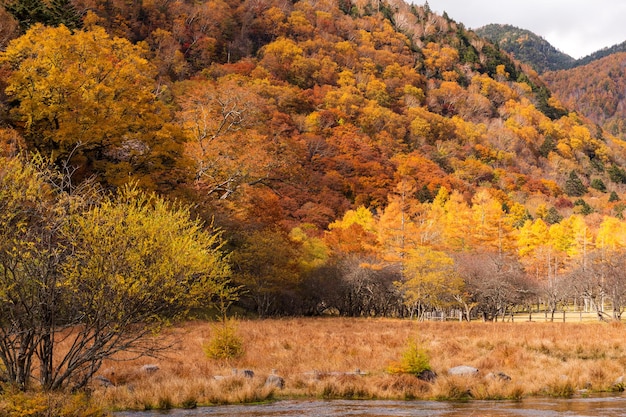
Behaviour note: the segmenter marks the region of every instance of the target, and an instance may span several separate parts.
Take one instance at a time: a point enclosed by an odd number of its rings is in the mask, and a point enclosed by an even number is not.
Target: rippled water
[[[342,417],[346,416],[371,417],[396,417],[401,416],[424,417],[453,417],[480,416],[503,417],[527,416],[538,417],[565,416],[614,417],[626,415],[626,397],[602,397],[596,398],[553,399],[528,399],[520,402],[502,401],[474,401],[462,403],[423,401],[352,401],[344,400],[322,401],[282,401],[270,404],[254,405],[219,406],[185,410],[138,412],[125,412],[115,413],[116,417],[147,417],[168,415],[174,417],[229,417],[233,416],[254,417]]]

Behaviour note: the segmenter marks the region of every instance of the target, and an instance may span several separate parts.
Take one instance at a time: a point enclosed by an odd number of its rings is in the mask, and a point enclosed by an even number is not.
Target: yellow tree
[[[181,177],[182,136],[172,123],[169,111],[157,98],[157,87],[154,81],[155,69],[144,57],[147,51],[142,44],[134,45],[124,39],[112,38],[102,28],[94,26],[85,30],[71,31],[64,26],[54,28],[35,25],[21,37],[12,41],[0,56],[0,62],[10,70],[5,92],[16,104],[10,111],[15,125],[23,131],[29,145],[57,159],[64,160],[71,155],[74,163],[86,170],[93,170],[111,183],[118,184],[135,177],[140,180],[153,174],[151,183],[172,183]]]
[[[459,55],[456,49],[446,46],[442,46],[438,43],[430,42],[421,50],[424,55],[424,64],[430,75],[441,75],[448,71],[452,70],[455,63],[457,63],[459,59]]]
[[[461,194],[454,190],[444,205],[445,214],[443,226],[443,235],[447,245],[450,249],[457,250],[465,250],[470,249],[472,243],[471,238],[473,230],[472,212]]]
[[[591,301],[591,307],[595,307],[602,321],[604,314],[604,300],[607,296],[611,298],[613,309],[613,318],[620,319],[626,295],[626,283],[624,279],[624,256],[626,245],[626,222],[612,217],[605,217],[600,225],[595,242],[597,250],[592,255],[583,275],[578,276],[582,288],[586,308]]]
[[[156,349],[146,339],[169,321],[186,317],[191,309],[206,308],[221,297],[232,298],[228,285],[230,270],[222,249],[224,243],[220,232],[213,230],[192,219],[188,208],[142,192],[133,186],[124,186],[116,195],[106,198],[96,207],[69,220],[63,232],[70,242],[71,254],[61,267],[63,279],[59,287],[65,291],[60,300],[59,326],[77,327],[70,334],[69,350],[53,361],[52,353],[45,359],[50,361],[49,373],[41,376],[45,387],[56,389],[70,384],[79,388],[85,385],[99,368],[104,358],[112,356],[121,351],[131,350],[139,354],[154,354]]]
[[[423,206],[418,200],[414,198],[415,190],[414,182],[408,178],[404,178],[398,183],[394,194],[390,195],[389,199],[389,203],[382,213],[378,222],[378,237],[385,262],[400,264],[400,270],[404,271],[404,266],[407,252],[418,245],[421,239],[421,234],[418,225],[416,221],[424,211]]]
[[[66,220],[64,207],[57,198],[45,175],[32,163],[23,162],[19,159],[0,157],[0,359],[5,377],[19,389],[29,388],[35,365],[36,353],[54,324],[45,318],[55,309],[59,296],[57,288],[60,280],[59,266],[66,255],[64,248],[66,243],[59,232]],[[67,206],[74,206],[68,198]]]
[[[563,258],[561,263],[565,266],[570,263],[577,261],[584,267],[588,254],[593,248],[593,237],[582,216],[578,215],[573,215],[564,219],[559,223],[554,224],[550,226],[549,233],[551,244],[557,253],[560,253]]]
[[[492,197],[488,190],[484,189],[477,192],[473,198],[471,208],[473,229],[471,246],[476,250],[485,250],[489,252],[496,252],[501,255],[505,252],[509,252],[514,245],[511,225],[505,221],[505,214],[502,208],[502,203]]]
[[[595,241],[595,246],[599,249],[606,251],[619,251],[626,248],[626,223],[623,221],[614,217],[609,217],[605,217],[600,225]]]
[[[454,302],[454,298],[462,291],[463,282],[454,269],[454,261],[443,252],[423,246],[419,246],[409,251],[406,264],[405,281],[397,283],[403,295],[405,304],[409,309],[412,317],[415,313],[420,319],[428,309],[440,309]]]
[[[534,275],[538,280],[546,275],[546,266],[551,265],[551,256],[552,252],[549,243],[549,229],[545,222],[539,218],[535,220],[527,220],[524,225],[520,228],[517,242],[519,254],[523,262],[527,265],[530,275]]]
[[[345,256],[349,255],[370,256],[377,252],[377,237],[376,222],[371,211],[360,205],[357,209],[348,211],[344,214],[343,218],[332,223],[328,227],[329,231],[325,235],[324,239],[335,256]]]
[[[301,87],[310,87],[313,73],[319,69],[319,62],[305,57],[304,50],[295,42],[288,38],[281,37],[264,46],[260,52],[261,58],[260,65],[267,69],[274,77],[280,80],[288,81]]]
[[[532,221],[528,220],[520,230],[518,242],[520,254],[530,276],[535,276],[536,283],[541,287],[542,293],[553,318],[559,303],[563,302],[571,293],[571,286],[568,279],[561,271],[563,261],[566,255],[561,251],[571,251],[574,246],[574,236],[579,233],[572,228],[574,224],[568,225],[553,225],[550,229],[542,219]],[[580,233],[585,233],[583,227]]]
[[[329,250],[322,238],[315,236],[317,230],[314,225],[304,224],[292,229],[289,234],[290,240],[301,245],[301,257],[299,261],[300,262],[301,270],[306,273],[324,265],[327,261],[329,257]]]
[[[184,317],[191,308],[206,307],[219,296],[230,297],[227,281],[229,269],[222,252],[222,241],[220,232],[207,231],[202,224],[191,219],[187,208],[141,192],[134,187],[123,187],[115,196],[105,196],[85,186],[69,195],[58,186],[63,177],[38,161],[29,163],[1,158],[0,163],[0,306],[0,361],[7,377],[21,389],[37,379],[44,389],[83,388],[102,365],[103,360],[123,351],[132,351],[135,355],[154,354],[160,347],[148,341],[145,336],[152,335],[167,321]]]

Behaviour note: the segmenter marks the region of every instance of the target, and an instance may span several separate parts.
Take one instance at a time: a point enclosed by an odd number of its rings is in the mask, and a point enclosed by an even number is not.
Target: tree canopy
[[[0,191],[2,243],[0,247],[0,359],[10,381],[24,388],[36,377],[44,388],[85,387],[104,360],[121,351],[130,351],[138,355],[149,354],[160,348],[144,338],[171,320],[183,318],[193,308],[206,308],[228,292],[229,267],[222,249],[223,242],[220,232],[204,228],[202,224],[191,219],[187,208],[139,190],[133,185],[124,186],[113,195],[105,195],[92,188],[82,188],[70,194],[59,189],[54,181],[59,175],[44,166],[13,159],[1,158]],[[69,341],[70,349],[59,349],[58,344]]]

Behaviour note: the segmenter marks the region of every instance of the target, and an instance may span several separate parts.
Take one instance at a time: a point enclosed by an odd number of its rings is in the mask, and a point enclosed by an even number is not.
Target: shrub
[[[396,374],[412,374],[418,376],[424,372],[431,370],[428,355],[425,349],[418,345],[418,343],[414,341],[410,341],[407,349],[405,350],[399,363],[392,363],[388,368],[388,372]]]
[[[181,403],[182,408],[185,409],[193,409],[197,408],[197,400],[195,397],[189,396]]]
[[[227,360],[240,358],[245,352],[242,339],[236,333],[237,328],[234,321],[226,320],[222,322],[222,324],[214,327],[214,334],[210,341],[204,346],[204,351],[207,357],[218,360]]]
[[[172,409],[173,405],[172,401],[170,397],[166,395],[166,396],[159,397],[158,401],[157,408],[161,410],[168,410]]]
[[[8,386],[3,394],[0,398],[0,416],[15,417],[47,417],[51,416],[66,417],[102,417],[107,415],[102,409],[91,403],[88,396],[82,393],[67,395],[53,393],[35,392],[23,392],[18,390],[14,387]]]

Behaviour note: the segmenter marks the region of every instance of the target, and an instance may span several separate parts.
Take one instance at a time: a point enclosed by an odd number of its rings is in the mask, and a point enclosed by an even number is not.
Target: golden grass
[[[244,341],[245,354],[237,360],[221,361],[207,359],[202,347],[210,338],[215,325],[202,322],[192,322],[166,331],[161,338],[176,345],[164,358],[151,361],[107,362],[100,373],[117,385],[107,388],[94,384],[93,400],[99,405],[109,408],[145,409],[262,401],[275,398],[302,397],[378,399],[499,399],[541,395],[568,396],[582,391],[610,391],[614,381],[626,372],[626,347],[622,343],[626,329],[621,324],[523,323],[499,323],[419,322],[390,319],[323,318],[239,321],[237,333]],[[410,375],[390,375],[385,371],[391,363],[399,361],[410,339],[415,340],[429,353],[431,367],[439,376],[434,383],[423,382]],[[478,377],[448,376],[446,370],[457,365],[468,365],[480,369]],[[265,386],[265,379],[273,370],[285,380],[284,390]],[[145,363],[157,363],[160,369],[152,375],[139,370]],[[232,368],[254,370],[254,379],[232,374]],[[511,381],[502,381],[488,374],[502,372],[511,377]],[[356,369],[367,375],[354,375]]]

